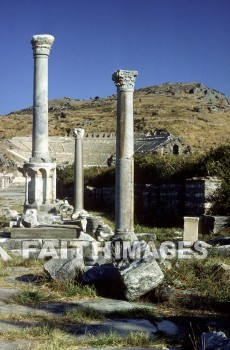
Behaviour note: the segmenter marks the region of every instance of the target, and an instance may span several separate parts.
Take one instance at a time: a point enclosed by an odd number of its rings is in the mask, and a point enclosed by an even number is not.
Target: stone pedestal
[[[119,70],[113,74],[112,78],[117,88],[117,128],[116,151],[116,183],[115,206],[115,238],[120,238],[123,240],[130,240],[134,239],[134,161],[134,143],[133,120],[133,97],[135,78],[138,74],[136,71]]]
[[[190,241],[192,245],[193,244],[197,241],[198,241],[198,236],[200,232],[201,228],[201,223],[202,217],[184,217],[184,229],[183,240],[186,241]]]
[[[24,172],[26,180],[25,199],[24,207],[24,211],[30,208],[34,208],[39,211],[46,212],[50,212],[54,209],[54,205],[56,198],[56,183],[54,187],[53,181],[56,176],[56,163],[36,163],[30,162],[24,164]]]
[[[84,190],[83,169],[83,145],[84,129],[79,128],[75,128],[74,130],[75,144],[75,152],[74,173],[74,211],[72,217],[72,219],[76,219],[83,210],[84,203]]]
[[[53,209],[56,196],[56,165],[49,156],[48,139],[48,58],[54,39],[54,37],[50,35],[35,35],[32,39],[32,43],[34,59],[34,87],[33,110],[33,127],[32,150],[32,156],[29,161],[24,164],[24,175],[26,179],[25,200],[24,211],[29,208],[35,208],[40,211],[49,212]]]

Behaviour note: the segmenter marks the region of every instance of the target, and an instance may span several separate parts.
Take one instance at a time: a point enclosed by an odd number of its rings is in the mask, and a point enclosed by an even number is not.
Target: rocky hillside
[[[200,152],[229,141],[230,129],[230,101],[221,93],[211,89],[199,83],[164,83],[166,84],[152,86],[136,90],[134,94],[134,119],[135,131],[146,131],[156,129],[166,129],[173,134],[177,136],[181,135],[185,137],[186,143],[191,145],[194,151]],[[105,98],[97,96],[89,100],[82,100],[66,98],[53,100],[49,102],[49,134],[52,136],[64,136],[72,132],[73,127],[81,127],[85,128],[86,132],[96,132],[101,131],[114,132],[116,128],[116,94]],[[0,138],[7,138],[30,135],[32,131],[32,107],[13,112],[8,115],[0,117]]]

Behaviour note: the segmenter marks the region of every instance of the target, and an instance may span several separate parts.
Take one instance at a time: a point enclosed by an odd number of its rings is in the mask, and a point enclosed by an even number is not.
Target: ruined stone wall
[[[148,216],[153,220],[170,221],[174,218],[186,216],[200,216],[207,213],[210,208],[214,193],[221,183],[217,178],[199,178],[187,180],[185,183],[179,184],[140,185],[135,186],[135,214],[139,216]],[[104,209],[113,209],[115,200],[115,192],[114,188],[101,188],[85,187],[85,205],[86,207],[98,206]]]
[[[221,180],[214,177],[208,178],[195,178],[186,180],[185,187],[185,211],[186,215],[190,216],[207,214],[210,209],[212,205],[213,198],[216,191],[221,185]]]

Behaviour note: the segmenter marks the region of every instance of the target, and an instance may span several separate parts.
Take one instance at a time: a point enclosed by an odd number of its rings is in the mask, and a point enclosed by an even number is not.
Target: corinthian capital
[[[85,133],[84,129],[80,128],[76,128],[73,130],[73,134],[76,140],[77,139],[83,139],[84,135],[84,131]]]
[[[33,51],[35,56],[38,55],[44,55],[49,56],[49,55],[51,48],[52,45],[54,41],[54,37],[53,36],[44,34],[45,35],[34,35],[32,38],[32,42],[31,40]]]
[[[119,70],[115,72],[114,72],[112,76],[112,80],[113,80],[116,86],[122,90],[134,90],[135,80],[135,79],[138,74],[138,72],[136,71],[123,70]]]

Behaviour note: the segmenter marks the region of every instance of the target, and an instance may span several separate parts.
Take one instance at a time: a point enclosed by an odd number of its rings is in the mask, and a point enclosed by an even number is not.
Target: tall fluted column
[[[115,237],[125,240],[130,240],[135,239],[134,230],[134,151],[133,116],[133,97],[135,78],[139,73],[136,71],[119,70],[113,74],[112,78],[117,88],[117,125],[116,148],[116,182],[115,205]]]
[[[51,47],[54,41],[54,37],[50,35],[34,35],[31,42],[32,43],[34,59],[34,80],[33,115],[33,136],[32,155],[32,159],[38,162],[42,159],[43,162],[50,162],[48,147],[48,58],[50,53]]]
[[[84,129],[79,128],[75,128],[74,130],[75,144],[75,152],[74,173],[74,211],[72,217],[73,219],[77,218],[84,208],[83,209],[84,204],[83,202],[84,194],[84,190],[83,169],[83,145]]]

